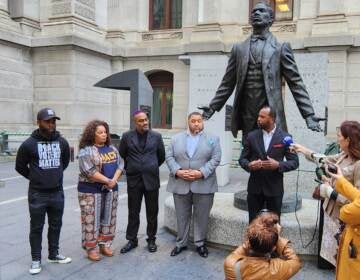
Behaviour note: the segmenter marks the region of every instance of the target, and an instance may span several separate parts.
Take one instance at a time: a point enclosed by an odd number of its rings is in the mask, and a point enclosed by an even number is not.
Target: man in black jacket
[[[44,108],[39,111],[37,115],[37,123],[39,127],[32,134],[19,148],[16,159],[16,171],[29,180],[29,185],[28,198],[30,217],[30,233],[29,237],[31,249],[32,263],[29,271],[32,275],[41,272],[41,253],[42,233],[45,221],[46,213],[48,217],[48,244],[49,249],[48,262],[53,263],[67,263],[71,262],[71,258],[63,256],[59,254],[59,239],[62,223],[62,218],[64,206],[63,177],[63,171],[67,168],[70,158],[70,151],[68,142],[64,139],[56,129],[56,120],[60,120],[52,109],[48,108]]]
[[[265,106],[259,112],[257,121],[259,128],[249,133],[245,142],[239,161],[240,166],[250,173],[247,190],[248,194],[247,198],[249,215],[249,223],[253,220],[261,209],[266,208],[276,213],[280,218],[282,201],[284,191],[283,182],[283,173],[294,170],[299,166],[299,162],[297,154],[290,151],[287,145],[285,137],[292,137],[275,125],[276,113],[272,108]]]
[[[157,229],[158,201],[160,184],[159,173],[159,166],[165,161],[165,150],[162,138],[160,134],[149,129],[149,121],[147,115],[140,110],[133,113],[133,120],[135,124],[135,130],[131,130],[124,133],[121,139],[119,150],[121,156],[124,160],[127,180],[128,204],[128,224],[126,234],[127,244],[121,249],[121,253],[126,253],[136,247],[138,243],[137,237],[140,221],[139,216],[141,208],[142,197],[145,197],[147,223],[148,249],[150,252],[154,252],[158,249],[155,242]]]

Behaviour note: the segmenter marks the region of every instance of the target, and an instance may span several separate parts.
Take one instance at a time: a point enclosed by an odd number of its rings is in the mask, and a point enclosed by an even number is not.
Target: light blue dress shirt
[[[192,158],[199,142],[200,137],[203,132],[202,131],[200,132],[196,135],[193,135],[189,132],[191,131],[187,131],[186,147],[186,151],[189,157]]]

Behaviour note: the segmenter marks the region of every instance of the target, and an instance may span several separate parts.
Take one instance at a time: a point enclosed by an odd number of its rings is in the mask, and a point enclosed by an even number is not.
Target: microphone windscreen
[[[285,136],[283,140],[284,141],[282,141],[286,148],[290,147],[293,143],[294,144],[293,140],[291,136]]]

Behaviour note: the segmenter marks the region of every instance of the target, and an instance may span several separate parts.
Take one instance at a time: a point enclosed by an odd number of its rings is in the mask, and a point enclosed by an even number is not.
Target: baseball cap
[[[56,116],[55,111],[53,109],[49,108],[44,108],[40,110],[37,115],[37,120],[49,120],[54,118],[58,120],[60,120],[60,118]]]

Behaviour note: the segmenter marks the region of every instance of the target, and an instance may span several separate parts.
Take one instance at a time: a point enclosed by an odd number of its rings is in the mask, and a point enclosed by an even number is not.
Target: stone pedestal
[[[189,97],[188,112],[198,111],[197,107],[208,105],[210,101],[214,96],[224,74],[228,59],[226,55],[192,55],[185,57],[190,66],[189,89]],[[219,186],[225,186],[229,181],[229,169],[232,158],[232,140],[233,138],[230,131],[225,131],[225,116],[226,106],[219,112],[216,112],[209,121],[205,121],[205,130],[214,134],[220,137],[220,141],[222,152],[222,157],[220,165],[216,171]],[[228,103],[232,104],[232,100],[229,99]]]
[[[296,193],[285,193],[283,197],[282,204],[281,213],[292,213],[301,209],[302,205],[302,196]],[[247,191],[243,190],[238,192],[234,194],[234,207],[246,211],[248,211],[247,195]]]
[[[207,237],[207,242],[216,246],[231,248],[238,246],[242,243],[246,228],[248,224],[248,212],[243,210],[238,209],[233,206],[233,193],[216,193],[213,206],[210,213]],[[292,241],[292,245],[298,254],[307,255],[317,255],[317,246],[318,234],[316,231],[313,242],[305,248],[303,246],[311,241],[317,225],[317,220],[319,209],[319,204],[317,200],[303,199],[303,205],[301,209],[295,213],[285,213],[281,215],[282,235]],[[167,229],[176,234],[177,229],[176,214],[172,195],[165,200],[164,219],[164,224]],[[300,232],[297,218],[300,223],[301,233]],[[192,227],[189,233],[192,239]]]

